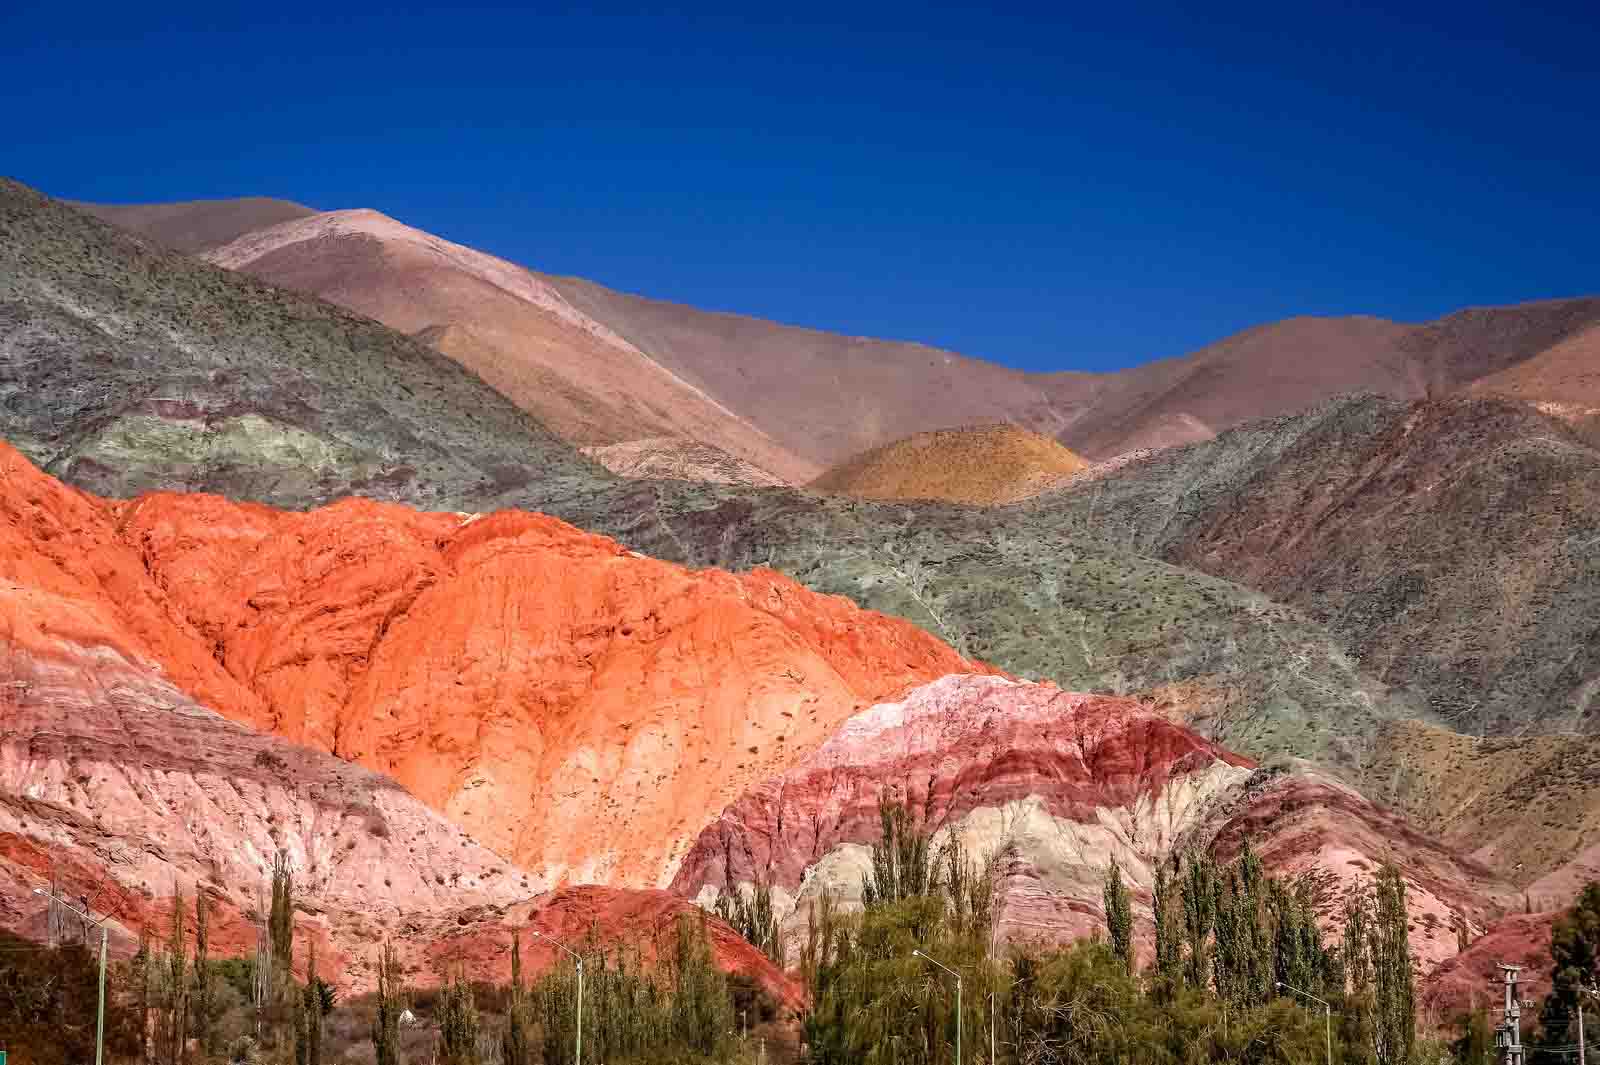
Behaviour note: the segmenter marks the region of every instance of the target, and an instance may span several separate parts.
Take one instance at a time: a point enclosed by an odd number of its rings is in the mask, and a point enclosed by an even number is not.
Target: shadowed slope
[[[1600,495],[1600,455],[1562,423],[1524,405],[1462,397],[1411,405],[1373,397],[1352,397],[1303,415],[1244,427],[1212,442],[1155,454],[1094,482],[1042,497],[1024,507],[1061,525],[1092,524],[1114,542],[1259,588],[1278,601],[1297,606],[1346,640],[1367,671],[1396,688],[1407,690],[1457,730],[1511,735],[1567,729],[1591,732],[1600,714]]]
[[[246,233],[315,214],[316,210],[289,201],[260,197],[147,204],[95,204],[65,201],[70,205],[123,229],[143,235],[163,246],[188,254],[202,252],[226,243]]]

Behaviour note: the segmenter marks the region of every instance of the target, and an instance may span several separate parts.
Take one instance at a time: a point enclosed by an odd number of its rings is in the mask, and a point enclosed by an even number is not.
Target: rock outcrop
[[[982,676],[950,676],[916,689],[900,702],[882,703],[851,718],[813,754],[747,792],[700,835],[674,880],[674,890],[708,904],[719,890],[764,881],[772,886],[789,934],[798,935],[810,903],[825,889],[847,904],[858,902],[872,843],[880,838],[880,800],[903,801],[925,829],[941,840],[956,834],[974,857],[997,856],[1001,878],[999,925],[1002,935],[1065,940],[1101,929],[1100,894],[1105,868],[1114,860],[1136,884],[1149,885],[1152,869],[1217,800],[1251,777],[1250,764],[1130,700],[1067,693],[1050,686]]]
[[[1194,846],[1229,861],[1248,837],[1274,875],[1308,879],[1320,892],[1322,914],[1330,930],[1339,922],[1344,899],[1369,885],[1383,863],[1395,863],[1408,879],[1416,955],[1427,968],[1456,952],[1455,920],[1479,930],[1514,903],[1516,895],[1487,868],[1458,856],[1341,784],[1306,771],[1262,770],[1131,699],[1088,696],[996,677],[950,676],[854,716],[809,757],[747,792],[702,833],[676,875],[673,890],[709,905],[719,891],[770,884],[788,936],[799,939],[811,904],[825,889],[846,905],[858,902],[872,844],[882,838],[877,804],[884,798],[904,802],[938,844],[956,835],[972,856],[995,854],[1000,862],[998,934],[1023,939],[1066,940],[1104,931],[1101,892],[1105,870],[1114,861],[1135,887],[1137,914],[1145,921],[1155,867]]]
[[[159,940],[169,928],[173,891],[182,891],[190,905],[202,889],[212,899],[211,950],[222,955],[252,954],[274,854],[281,849],[291,861],[298,903],[296,943],[317,942],[322,975],[353,994],[374,988],[376,943],[390,939],[410,983],[427,986],[458,961],[476,978],[506,979],[512,935],[522,932],[528,973],[535,977],[559,959],[527,934],[534,929],[579,945],[593,933],[597,946],[635,949],[649,962],[668,943],[680,915],[702,920],[719,965],[756,982],[783,1005],[799,1005],[799,990],[771,962],[721,922],[668,892],[591,886],[548,893],[545,883],[482,846],[386,776],[234,723],[198,705],[151,671],[80,628],[82,643],[59,641],[48,652],[0,643],[0,928],[39,940],[46,938],[47,905],[34,891],[49,886],[107,916],[113,954],[131,956],[142,927]],[[0,617],[14,618],[13,605],[0,606]]]
[[[662,479],[753,486],[773,486],[785,484],[781,478],[709,444],[681,437],[650,437],[605,446],[587,447],[580,450],[617,475],[631,479],[658,480]]]
[[[844,599],[816,595],[771,570],[737,576],[656,562],[546,516],[514,512],[485,515],[430,514],[354,499],[305,514],[203,496],[156,495],[111,504],[59,485],[8,449],[0,452],[0,578],[8,582],[10,629],[24,648],[71,638],[158,666],[177,688],[234,719],[386,772],[490,847],[543,877],[642,886],[664,884],[699,828],[745,788],[802,757],[854,711],[944,674],[980,669],[914,626],[860,610]]]

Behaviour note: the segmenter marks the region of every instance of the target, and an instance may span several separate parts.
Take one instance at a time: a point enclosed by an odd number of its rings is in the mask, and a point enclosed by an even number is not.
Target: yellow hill
[[[998,424],[919,433],[861,453],[832,468],[809,485],[815,491],[866,498],[899,500],[926,499],[977,505],[998,505],[1026,498],[1085,468],[1086,461],[1053,439],[1010,424]]]

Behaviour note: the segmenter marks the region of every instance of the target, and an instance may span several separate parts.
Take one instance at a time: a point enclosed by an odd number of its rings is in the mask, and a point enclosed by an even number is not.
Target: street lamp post
[[[957,1010],[956,1056],[955,1065],[961,1065],[962,1059],[962,978],[959,973],[932,958],[919,950],[913,950],[912,955],[928,962],[953,977],[956,984]]]
[[[546,941],[563,951],[575,960],[577,976],[577,995],[575,1057],[575,1065],[582,1065],[583,981],[583,958],[557,939],[534,930],[530,938]]]
[[[1332,1061],[1331,1052],[1331,1006],[1327,1001],[1300,989],[1278,980],[1275,985],[1280,989],[1287,990],[1323,1005],[1325,1013],[1325,1028],[1327,1065],[1331,1065]]]
[[[103,1036],[106,986],[107,948],[108,932],[103,919],[96,923],[91,915],[72,905],[51,892],[41,888],[36,888],[35,893],[53,901],[76,913],[87,921],[97,924],[101,931],[96,1039],[96,1065],[103,1065]]]

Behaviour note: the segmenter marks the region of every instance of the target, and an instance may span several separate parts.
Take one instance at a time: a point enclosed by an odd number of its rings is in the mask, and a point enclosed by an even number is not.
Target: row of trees
[[[1345,903],[1345,941],[1326,947],[1316,924],[1320,897],[1309,879],[1291,883],[1269,876],[1248,844],[1235,861],[1221,866],[1199,853],[1156,871],[1153,898],[1154,952],[1147,967],[1138,968],[1131,891],[1119,868],[1111,865],[1104,884],[1105,937],[1054,950],[1030,944],[994,947],[995,861],[974,861],[955,839],[936,847],[902,807],[885,804],[859,914],[844,914],[827,893],[812,907],[799,966],[811,993],[811,1011],[804,1021],[807,1060],[818,1065],[942,1065],[953,1060],[958,1025],[965,1038],[966,1060],[991,1065],[1055,1065],[1072,1062],[1301,1062],[1332,1057],[1366,1065],[1403,1065],[1420,1060],[1402,878],[1392,869],[1383,870],[1375,889]],[[1338,1027],[1326,1032],[1322,1011],[1279,984],[1329,1002]],[[960,974],[960,993],[948,975],[913,954],[916,949]]]
[[[703,917],[681,916],[673,927],[669,943],[650,964],[637,949],[602,949],[593,930],[578,952],[584,957],[581,1019],[585,1060],[624,1063],[729,1061],[740,989],[716,964]],[[580,1020],[577,965],[561,963],[530,985],[524,982],[520,934],[511,941],[511,982],[503,990],[472,984],[459,969],[447,975],[438,992],[432,1013],[438,1065],[574,1065]],[[407,1010],[407,999],[391,947],[385,943],[380,952],[379,988],[371,1034],[377,1065],[398,1065],[401,1061],[399,1018]],[[498,998],[503,1010],[493,1021],[478,1007],[480,993]],[[771,1016],[776,1007],[754,994],[744,1003]]]

